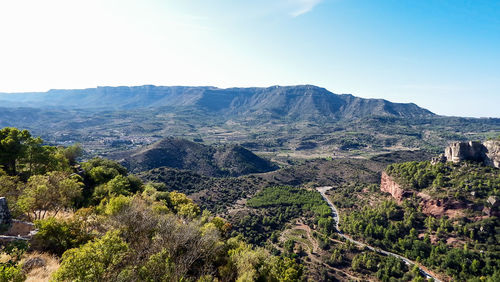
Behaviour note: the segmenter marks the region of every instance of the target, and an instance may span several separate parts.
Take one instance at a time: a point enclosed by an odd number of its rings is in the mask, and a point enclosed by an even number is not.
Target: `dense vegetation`
[[[488,248],[476,237],[472,240],[467,240],[462,248],[447,246],[446,239],[452,237],[460,237],[469,236],[472,224],[458,226],[453,224],[446,218],[436,219],[432,217],[426,217],[408,202],[402,207],[397,206],[394,202],[388,201],[377,207],[366,207],[359,211],[353,211],[348,215],[342,217],[342,230],[349,234],[353,234],[356,238],[365,240],[370,244],[399,253],[413,260],[418,261],[427,266],[431,266],[437,270],[442,271],[457,280],[471,279],[476,276],[489,276],[495,281],[494,277],[498,277],[500,268],[500,257],[497,248],[497,241],[495,228],[499,228],[496,218],[487,222],[482,222],[482,234],[488,236]],[[437,239],[433,244],[431,241],[431,236]]]
[[[252,175],[246,176],[217,178],[204,176],[191,171],[173,169],[162,167],[138,174],[144,181],[157,183],[157,189],[163,191],[178,191],[188,195],[203,208],[211,211],[215,213],[223,213],[229,207],[241,199],[253,194],[259,189],[267,186],[272,183],[259,176]]]
[[[490,281],[496,281],[500,273],[499,220],[496,216],[496,208],[486,201],[489,196],[498,196],[499,183],[499,170],[495,168],[473,163],[454,164],[450,163],[432,165],[428,162],[409,162],[387,166],[386,172],[399,181],[405,190],[422,192],[434,199],[443,201],[442,206],[451,201],[456,205],[450,207],[461,207],[452,219],[444,215],[437,217],[423,213],[422,204],[424,200],[417,196],[407,198],[400,206],[392,200],[386,200],[374,189],[362,184],[348,185],[336,191],[333,196],[334,202],[346,211],[342,213],[341,230],[372,245],[401,254],[458,280],[467,280],[479,276],[489,277]],[[358,196],[371,190],[372,199],[357,198],[353,201],[353,195]],[[487,213],[491,216],[484,216],[483,206],[487,208]]]
[[[484,200],[489,196],[500,196],[500,170],[496,168],[472,162],[454,164],[450,162],[446,163],[438,163],[433,165],[428,161],[422,162],[411,162],[389,165],[386,170],[388,174],[394,177],[408,189],[414,189],[418,191],[423,191],[436,198],[448,198],[451,196],[462,201],[477,202]]]
[[[333,222],[330,209],[318,192],[289,186],[273,186],[264,189],[247,202],[247,206],[253,209],[250,214],[238,214],[236,218],[232,218],[233,222],[237,221],[234,227],[235,232],[239,232],[252,243],[261,245],[265,244],[267,240],[276,241],[278,232],[284,228],[285,224],[296,218],[303,218],[306,222],[319,224],[324,230],[329,232],[333,231]]]
[[[417,268],[411,269],[400,260],[357,247],[336,235],[330,209],[314,188],[321,185],[334,185],[331,196],[341,215],[341,230],[359,240],[402,255],[454,280],[478,280],[497,281],[500,273],[499,224],[496,205],[486,202],[489,196],[499,196],[499,170],[472,163],[432,165],[428,162],[410,162],[388,166],[386,171],[408,190],[415,191],[415,195],[398,204],[379,191],[379,173],[390,163],[397,161],[420,160],[428,155],[424,152],[403,152],[377,156],[370,159],[321,159],[297,162],[279,170],[263,174],[221,178],[204,176],[195,172],[162,167],[144,172],[137,177],[116,162],[98,157],[80,163],[81,146],[59,147],[45,145],[41,139],[32,137],[29,132],[7,127],[0,132],[0,196],[7,197],[10,209],[16,218],[33,221],[39,231],[27,246],[18,242],[1,246],[0,281],[22,281],[28,272],[22,270],[26,256],[34,251],[52,254],[60,260],[60,266],[52,278],[56,281],[78,280],[133,281],[297,281],[306,277],[317,280],[344,279],[350,274],[362,279],[378,279],[384,281],[421,281]],[[425,214],[416,191],[435,199],[459,201],[464,212],[457,217],[436,217]],[[378,142],[362,134],[346,135],[353,142]],[[352,151],[365,147],[346,142]]]
[[[267,250],[253,247],[240,239],[227,236],[232,226],[221,218],[201,209],[183,193],[158,191],[154,185],[146,184],[115,162],[105,159],[95,158],[80,164],[76,163],[78,147],[62,148],[41,146],[42,142],[32,144],[28,131],[20,131],[14,128],[1,130],[1,144],[17,150],[2,150],[1,165],[7,168],[7,172],[1,171],[0,182],[1,194],[8,196],[9,205],[18,218],[35,219],[38,232],[27,246],[16,242],[3,244],[1,248],[0,281],[21,281],[27,273],[21,270],[23,254],[34,250],[51,253],[61,258],[60,267],[51,278],[55,281],[212,281],[216,279],[250,281],[258,280],[273,281],[300,281],[303,272],[302,267],[290,258],[271,255]],[[43,158],[31,158],[30,152],[47,152]],[[47,159],[51,160],[52,166],[43,166]],[[62,210],[66,213],[64,217],[57,217]]]
[[[370,183],[377,183],[379,179],[379,172],[385,168],[387,164],[399,161],[422,160],[428,157],[428,153],[421,151],[400,151],[402,152],[389,153],[377,156],[370,160],[350,159],[334,159],[330,160],[322,159],[311,160],[298,162],[292,166],[287,166],[278,170],[263,174],[249,175],[237,177],[208,177],[192,171],[162,167],[139,173],[138,176],[146,182],[161,183],[156,188],[162,191],[178,191],[188,195],[203,208],[219,214],[224,212],[238,201],[253,195],[259,190],[268,186],[287,185],[312,187],[316,185],[328,185],[344,183],[355,180]]]

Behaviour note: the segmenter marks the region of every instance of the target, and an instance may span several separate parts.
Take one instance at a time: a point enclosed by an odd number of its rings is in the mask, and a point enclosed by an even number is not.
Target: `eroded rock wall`
[[[488,159],[484,162],[488,165],[490,165],[499,168],[500,168],[500,140],[490,140],[483,143],[487,151],[486,153]]]
[[[445,156],[447,160],[456,163],[467,160],[471,161],[475,161],[482,162],[486,157],[486,149],[483,144],[479,142],[470,141],[468,142],[455,142],[448,146],[445,150]]]
[[[481,162],[487,165],[496,167],[500,167],[500,141],[496,140],[490,140],[483,143],[473,141],[465,142],[455,142],[449,145],[445,150],[444,158],[446,161],[450,161],[456,163],[463,161],[472,161]]]
[[[394,198],[400,203],[403,199],[411,194],[410,192],[406,191],[390,176],[385,172],[382,172],[380,190],[384,192],[390,193],[392,196]]]

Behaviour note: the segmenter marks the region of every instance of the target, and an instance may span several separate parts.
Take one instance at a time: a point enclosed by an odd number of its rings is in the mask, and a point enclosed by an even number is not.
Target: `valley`
[[[117,251],[116,264],[108,263],[93,279],[115,281],[129,277],[136,279],[196,280],[206,276],[209,281],[239,281],[245,277],[252,281],[473,281],[476,276],[485,277],[481,281],[495,281],[500,275],[498,200],[500,188],[498,162],[500,119],[490,118],[482,119],[438,116],[413,104],[400,104],[378,99],[363,99],[348,95],[337,95],[315,86],[299,86],[259,88],[170,87],[145,86],[51,91],[46,93],[0,94],[4,109],[0,114],[0,127],[12,126],[29,129],[32,133],[9,127],[3,129],[0,163],[1,196],[5,197],[15,218],[34,222],[37,232],[22,251],[31,257],[38,252],[56,256],[59,264],[47,275],[65,282],[88,274],[76,271],[79,261],[100,260],[89,255],[112,245]],[[4,266],[14,273],[25,264],[24,257],[4,248],[12,260]],[[57,205],[42,204],[48,194]],[[197,246],[209,250],[203,255],[191,249]],[[65,194],[51,194],[39,187],[47,187]],[[180,238],[188,233],[187,242]],[[167,269],[160,273],[151,269]]]
[[[362,282],[500,282],[500,1],[288,0],[244,1],[99,1],[25,0],[0,2],[0,162],[0,282]]]
[[[289,159],[306,159],[318,157],[334,158],[339,157],[364,157],[386,152],[409,149],[424,149],[438,153],[451,141],[482,140],[496,136],[500,123],[499,118],[467,118],[438,116],[414,104],[399,104],[380,99],[365,99],[347,95],[338,95],[316,86],[304,85],[300,86],[276,86],[264,88],[171,87],[151,86],[129,87],[106,87],[76,90],[55,90],[42,93],[0,94],[0,105],[10,105],[0,109],[0,127],[13,126],[28,129],[51,144],[62,145],[77,143],[83,144],[90,156],[97,155],[105,156],[114,152],[137,148],[157,142],[166,137],[177,137],[207,144],[236,143],[259,154],[281,161]]]

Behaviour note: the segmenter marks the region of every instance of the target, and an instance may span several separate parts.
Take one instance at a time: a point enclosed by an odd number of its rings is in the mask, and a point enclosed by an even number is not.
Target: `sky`
[[[441,115],[484,117],[500,117],[500,0],[256,0],[250,1],[228,0],[42,0],[0,0],[0,92],[46,91],[50,89],[67,89],[125,85],[178,85],[232,87],[313,84],[339,94],[347,93],[366,98],[381,98],[396,102],[412,102]]]

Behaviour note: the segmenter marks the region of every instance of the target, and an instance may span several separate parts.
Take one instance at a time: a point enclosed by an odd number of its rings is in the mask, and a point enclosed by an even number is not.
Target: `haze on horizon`
[[[311,84],[326,88],[335,93],[349,93],[360,97],[385,99],[395,102],[413,102],[438,114],[459,116],[500,117],[500,1],[430,1],[311,0],[201,1],[147,0],[143,1],[91,0],[83,1],[53,0],[41,1],[0,1],[0,92],[46,91],[50,89],[65,89],[144,84],[232,87]]]

